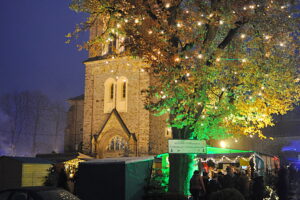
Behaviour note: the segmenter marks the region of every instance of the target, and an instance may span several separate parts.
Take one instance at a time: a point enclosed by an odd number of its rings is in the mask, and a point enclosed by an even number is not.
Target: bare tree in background
[[[50,107],[50,101],[48,97],[40,92],[32,92],[31,95],[30,104],[31,102],[31,117],[33,129],[32,134],[32,149],[31,151],[34,156],[37,150],[37,137],[39,130],[40,129],[42,125],[42,121],[45,120],[48,113],[47,113]]]
[[[8,127],[7,127],[10,134],[10,154],[15,156],[16,152],[16,145],[20,136],[23,132],[25,128],[26,124],[26,116],[28,116],[29,112],[29,93],[27,92],[22,92],[20,93],[12,93],[3,95],[0,99],[0,108],[5,115],[7,115],[8,119]]]
[[[54,129],[53,135],[54,134],[53,144],[53,148],[56,152],[58,148],[58,139],[60,135],[64,130],[65,127],[66,113],[64,105],[59,102],[56,102],[52,104],[49,111],[50,111],[50,119],[53,125],[52,125]]]
[[[5,116],[0,125],[0,129],[3,134],[3,140],[9,138],[10,151],[9,155],[17,155],[21,153],[27,155],[34,155],[37,153],[46,151],[46,153],[59,149],[59,143],[58,138],[63,133],[63,129],[65,125],[65,112],[63,103],[55,102],[54,104],[44,93],[37,91],[27,91],[23,92],[19,92],[6,94],[0,97],[0,112]]]

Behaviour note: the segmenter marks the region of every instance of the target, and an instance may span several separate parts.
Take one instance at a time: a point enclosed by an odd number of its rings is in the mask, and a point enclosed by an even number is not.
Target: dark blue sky
[[[68,7],[70,0],[1,0],[0,13],[0,22],[1,26],[0,37],[0,95],[4,93],[23,90],[39,90],[50,96],[56,100],[64,100],[68,98],[82,94],[84,85],[84,66],[81,62],[88,58],[85,51],[78,51],[76,47],[76,42],[69,44],[65,44],[65,35],[73,30],[76,23],[84,21],[85,17],[83,14],[78,14],[72,11]],[[86,39],[88,34],[86,33],[80,40]]]

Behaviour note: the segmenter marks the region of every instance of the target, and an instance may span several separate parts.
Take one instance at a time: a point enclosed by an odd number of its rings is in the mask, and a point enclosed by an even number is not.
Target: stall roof
[[[7,156],[4,156],[0,157],[1,158],[5,158],[20,161],[18,162],[32,164],[34,163],[35,164],[52,164],[54,163],[50,161],[45,159],[33,157],[15,157]]]
[[[207,150],[207,154],[224,154],[239,153],[254,153],[254,151],[241,150],[233,149],[220,148],[214,147],[209,147],[208,145]]]

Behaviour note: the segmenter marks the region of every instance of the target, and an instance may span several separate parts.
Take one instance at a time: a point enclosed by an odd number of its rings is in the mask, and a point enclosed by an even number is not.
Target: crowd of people
[[[224,174],[221,172],[212,174],[210,178],[207,172],[203,171],[202,176],[199,171],[196,170],[190,181],[190,191],[194,200],[210,200],[219,199],[221,195],[223,197],[221,199],[254,200],[262,200],[268,195],[266,191],[266,185],[268,185],[275,190],[280,200],[288,200],[289,191],[291,185],[296,183],[296,182],[300,181],[300,172],[294,166],[290,165],[289,168],[282,167],[274,174],[269,173],[265,173],[265,176],[259,176],[256,172],[250,175],[249,171],[242,170],[238,171],[233,171],[231,167],[227,167]],[[231,196],[229,198],[225,196]]]

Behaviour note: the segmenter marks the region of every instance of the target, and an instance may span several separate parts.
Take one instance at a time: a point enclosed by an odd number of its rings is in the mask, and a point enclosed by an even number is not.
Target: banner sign
[[[188,140],[181,139],[183,140],[177,139],[173,139],[168,141],[169,143],[169,153],[173,153],[177,154],[185,153],[204,154],[206,154],[206,141],[204,140]]]

